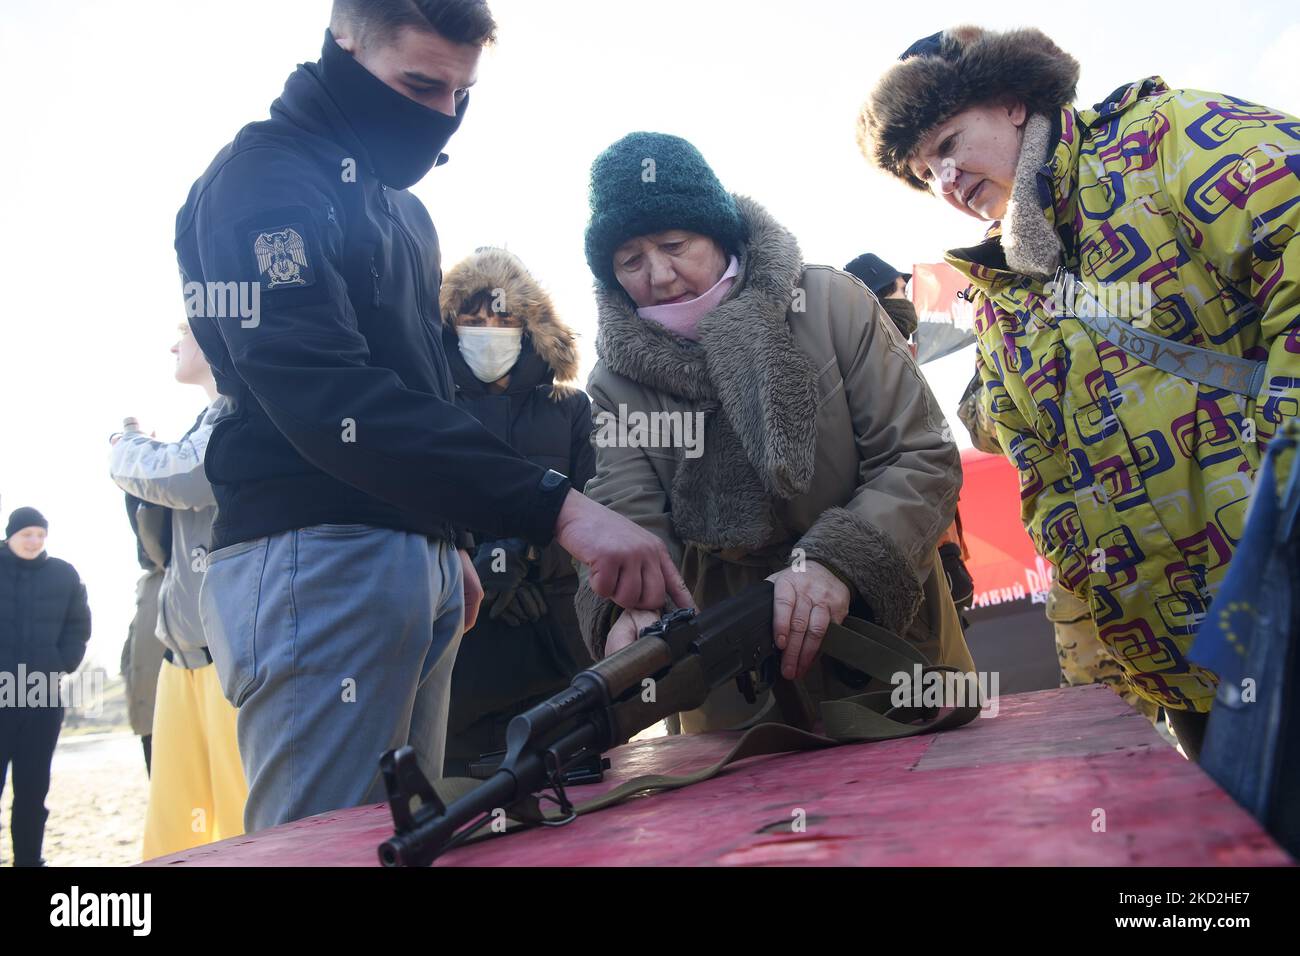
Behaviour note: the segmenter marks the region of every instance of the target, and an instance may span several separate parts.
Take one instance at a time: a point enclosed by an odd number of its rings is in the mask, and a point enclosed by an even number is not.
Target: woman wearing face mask
[[[599,360],[589,381],[597,429],[597,472],[585,493],[660,536],[678,564],[700,610],[768,578],[775,584],[773,636],[783,651],[782,673],[814,701],[860,694],[864,677],[818,656],[825,632],[853,612],[915,642],[931,661],[972,669],[956,611],[936,555],[936,542],[952,520],[961,477],[959,457],[939,409],[891,320],[857,279],[827,266],[805,266],[795,238],[755,201],[728,193],[695,147],[675,135],[633,132],[604,151],[592,165],[586,256],[597,282]],[[577,609],[587,644],[597,658],[629,645],[656,614],[619,611],[588,587],[584,568]],[[730,685],[717,688],[702,708],[679,716],[684,732],[721,729],[775,714],[772,694],[750,704]],[[637,431],[634,415],[659,425]],[[604,427],[624,417],[629,427]]]
[[[579,491],[595,471],[589,400],[582,391],[565,383],[578,373],[575,335],[558,319],[549,298],[516,256],[502,249],[480,248],[445,274],[440,295],[442,314],[452,320],[443,330],[445,349],[456,387],[456,401],[500,439],[538,465],[567,475]],[[563,689],[574,672],[591,663],[578,630],[573,604],[577,581],[570,556],[555,541],[540,553],[521,539],[478,540],[474,563],[485,592],[478,622],[462,641],[453,676],[445,764],[445,775],[466,776],[469,764],[480,756],[504,748],[504,730],[511,717],[534,702]]]
[[[983,400],[1000,444],[1021,472],[1022,516],[1037,549],[1054,564],[1058,582],[1090,605],[1102,642],[1139,695],[1164,708],[1188,754],[1195,757],[1215,692],[1216,676],[1186,660],[1186,652],[1221,583],[1241,533],[1255,473],[1270,438],[1300,410],[1300,261],[1300,120],[1223,94],[1171,89],[1157,76],[1123,85],[1090,110],[1072,106],[1080,64],[1036,29],[996,32],[963,26],[916,42],[884,75],[862,109],[858,136],[868,159],[921,192],[933,192],[959,212],[993,224],[980,244],[950,251],[946,259],[972,282]],[[1058,280],[1058,268],[1081,282]]]

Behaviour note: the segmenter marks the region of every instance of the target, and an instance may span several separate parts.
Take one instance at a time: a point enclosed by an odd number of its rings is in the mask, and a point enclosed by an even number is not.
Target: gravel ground
[[[53,760],[51,786],[46,805],[49,811],[43,854],[49,866],[122,866],[139,862],[148,785],[140,739],[131,733],[61,735]],[[7,866],[13,864],[9,831],[11,787],[7,785],[0,806],[0,862]]]

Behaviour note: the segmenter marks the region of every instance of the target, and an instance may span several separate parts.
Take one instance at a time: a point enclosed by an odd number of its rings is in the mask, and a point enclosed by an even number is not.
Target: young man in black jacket
[[[0,793],[10,764],[13,768],[12,840],[15,866],[39,866],[47,813],[44,803],[49,788],[51,763],[64,715],[57,676],[75,671],[83,659],[92,626],[86,591],[72,565],[45,553],[48,523],[38,510],[24,506],[11,513],[0,550],[0,680],[8,687],[0,688]]]
[[[471,528],[544,546],[553,539],[592,569],[596,586],[623,607],[660,608],[666,596],[686,607],[690,599],[665,550],[652,535],[582,497],[564,476],[526,461],[456,406],[440,335],[438,239],[428,213],[407,189],[444,158],[440,151],[463,120],[482,47],[494,38],[495,24],[483,0],[336,0],[321,59],[292,73],[268,120],[247,125],[200,176],[178,216],[176,243],[191,326],[234,410],[214,428],[204,462],[219,506],[201,601],[204,628],[227,697],[239,708],[239,742],[250,790],[244,819],[249,832],[314,813],[382,798],[377,757],[387,748],[412,743],[430,774],[442,764],[449,680],[460,636],[474,621],[481,592],[458,529]]]

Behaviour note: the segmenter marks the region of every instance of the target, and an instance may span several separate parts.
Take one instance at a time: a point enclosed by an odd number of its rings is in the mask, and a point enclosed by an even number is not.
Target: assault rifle
[[[507,728],[505,757],[493,775],[460,798],[444,803],[421,771],[411,746],[383,754],[381,766],[395,828],[394,835],[379,847],[379,859],[385,866],[427,866],[440,854],[464,841],[491,819],[495,811],[507,811],[548,790],[561,813],[550,825],[569,823],[576,816],[563,784],[564,769],[626,742],[637,733],[669,715],[701,706],[712,689],[734,680],[751,704],[766,687],[778,688],[780,654],[772,638],[773,584],[765,581],[699,614],[689,609],[673,611],[642,631],[638,640],[576,675],[567,689],[512,719]]]

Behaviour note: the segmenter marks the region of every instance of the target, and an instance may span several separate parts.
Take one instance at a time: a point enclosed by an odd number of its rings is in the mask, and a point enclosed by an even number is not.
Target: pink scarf
[[[733,285],[739,273],[739,261],[733,254],[727,269],[715,285],[696,298],[678,303],[644,307],[637,309],[637,314],[642,318],[657,322],[672,332],[692,341],[698,341],[697,326],[702,318],[720,304]]]

